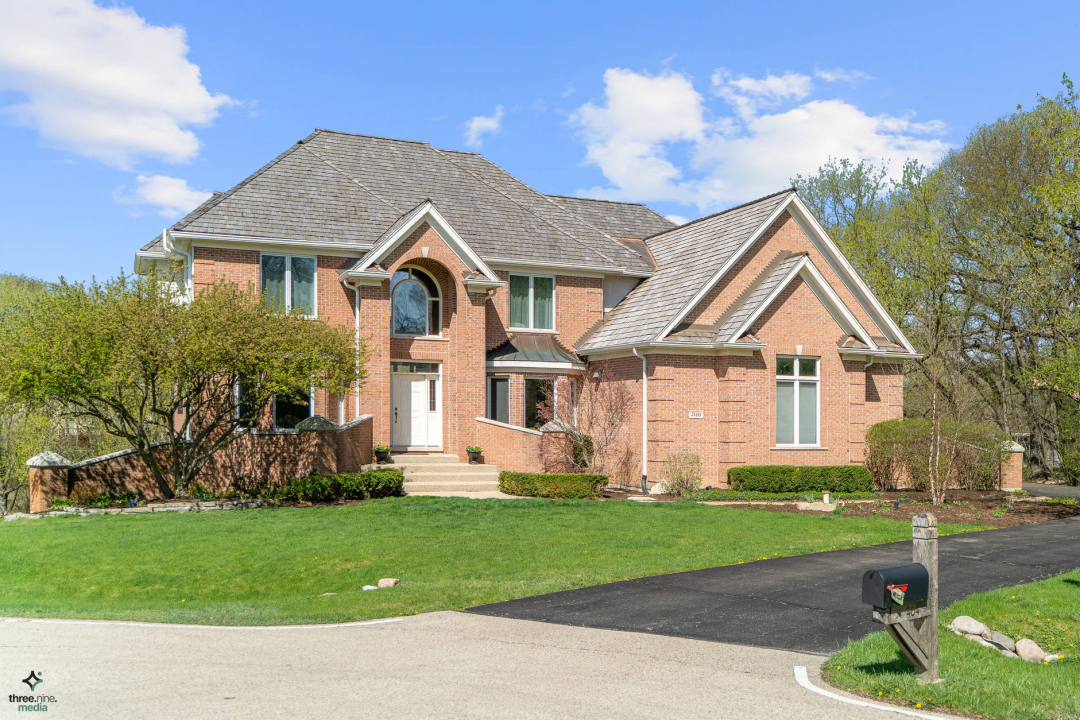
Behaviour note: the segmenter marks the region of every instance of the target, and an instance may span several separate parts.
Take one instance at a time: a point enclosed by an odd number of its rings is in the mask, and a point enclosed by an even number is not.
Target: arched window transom
[[[403,267],[395,272],[391,279],[392,317],[392,333],[396,335],[422,336],[427,335],[436,336],[441,334],[441,293],[438,285],[427,272],[413,267]]]

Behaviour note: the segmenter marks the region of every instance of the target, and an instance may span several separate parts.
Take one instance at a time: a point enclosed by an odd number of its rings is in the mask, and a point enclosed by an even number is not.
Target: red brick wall
[[[790,214],[785,212],[755,243],[717,285],[711,290],[686,317],[685,322],[709,325],[716,321],[775,258],[780,251],[807,252],[815,266],[868,333],[875,335],[885,334],[875,325],[831,267]]]
[[[555,328],[559,344],[572,349],[588,330],[603,317],[603,278],[555,275]],[[509,326],[509,290],[507,286],[500,290],[487,307],[486,330],[486,351],[497,347],[507,340],[506,330]],[[501,279],[508,282],[510,272],[496,270],[496,275]]]
[[[1017,490],[1022,489],[1023,483],[1023,451],[1007,452],[1001,466],[1001,488],[1004,490]]]
[[[237,490],[237,482],[257,480],[264,483],[277,484],[313,473],[355,472],[372,462],[371,418],[358,420],[339,430],[244,435],[213,456],[195,480],[217,494]],[[148,498],[160,496],[160,491],[147,465],[134,453],[83,463],[69,469],[31,468],[31,511],[44,511],[53,497],[65,497],[76,485],[117,496],[131,491]],[[158,461],[168,467],[168,449],[160,445],[155,451]]]
[[[475,444],[483,448],[482,458],[486,464],[494,464],[501,470],[509,470],[523,472],[542,472],[544,468],[541,458],[541,435],[535,432],[493,424],[474,419],[472,435]]]

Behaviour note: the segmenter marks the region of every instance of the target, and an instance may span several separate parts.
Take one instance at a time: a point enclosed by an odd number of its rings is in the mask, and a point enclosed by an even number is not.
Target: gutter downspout
[[[642,492],[648,494],[647,477],[648,473],[647,458],[647,448],[648,436],[647,432],[648,412],[647,369],[647,360],[645,355],[639,355],[637,348],[631,348],[633,356],[641,358],[642,364],[642,463],[641,486]]]

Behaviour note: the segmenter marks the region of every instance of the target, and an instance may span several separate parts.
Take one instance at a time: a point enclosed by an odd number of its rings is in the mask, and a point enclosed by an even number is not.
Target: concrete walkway
[[[471,612],[579,626],[625,630],[805,652],[829,654],[880,626],[872,624],[870,608],[861,603],[861,579],[866,570],[911,563],[911,542],[905,542],[774,559],[611,583],[472,608]],[[939,570],[942,607],[970,594],[1025,582],[1080,567],[1080,517],[1037,524],[944,537],[939,542]]]
[[[368,718],[762,718],[842,720],[900,718],[891,712],[854,706],[814,694],[795,683],[793,666],[807,666],[811,682],[821,685],[818,656],[624,632],[569,627],[444,611],[375,624],[341,627],[229,628],[50,621],[0,621],[0,718],[20,716],[7,694],[28,692],[21,680],[34,670],[44,679],[34,693],[54,696],[48,716],[66,718]]]

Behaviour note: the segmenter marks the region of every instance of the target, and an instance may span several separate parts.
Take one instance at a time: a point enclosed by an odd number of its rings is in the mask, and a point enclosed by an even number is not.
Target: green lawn
[[[827,679],[836,685],[877,698],[887,698],[924,709],[951,709],[998,718],[1039,719],[1080,718],[1080,570],[1044,581],[973,595],[950,606],[940,613],[940,675],[946,682],[935,685],[917,685],[911,665],[890,638],[880,631],[853,643],[831,658],[822,669]],[[995,651],[959,637],[943,627],[958,615],[969,615],[1015,639],[1028,636],[1046,650],[1065,657],[1047,666],[1004,657]]]
[[[911,538],[909,524],[892,520],[760,512],[684,503],[650,503],[555,500],[475,500],[421,497],[384,499],[348,506],[220,512],[69,517],[0,523],[0,615],[99,618],[210,624],[265,624],[344,621],[457,608],[628,578]],[[375,584],[380,577],[400,577],[401,587],[362,593],[363,584]]]

